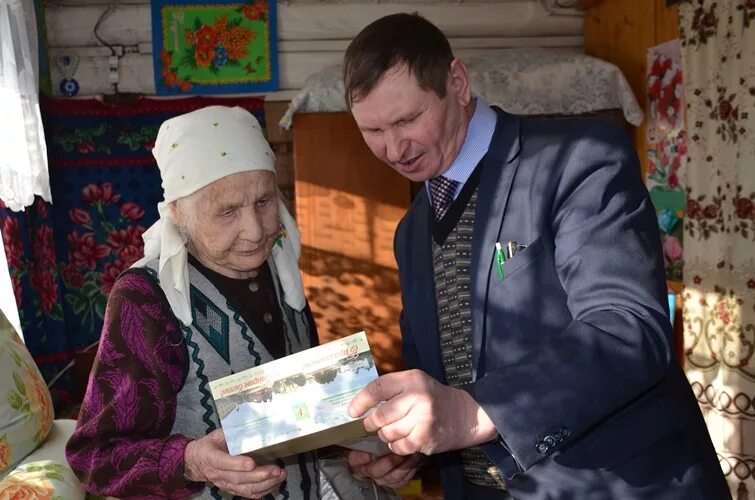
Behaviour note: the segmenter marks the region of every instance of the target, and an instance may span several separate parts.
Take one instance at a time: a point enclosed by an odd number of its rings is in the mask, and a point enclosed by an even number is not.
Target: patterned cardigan
[[[201,490],[205,483],[188,482],[183,477],[185,447],[191,439],[182,435],[170,435],[177,411],[177,395],[183,385],[189,365],[188,355],[179,325],[162,291],[144,272],[125,272],[118,278],[110,294],[99,349],[80,414],[78,427],[65,448],[69,464],[90,493],[119,497],[164,498],[185,498]]]

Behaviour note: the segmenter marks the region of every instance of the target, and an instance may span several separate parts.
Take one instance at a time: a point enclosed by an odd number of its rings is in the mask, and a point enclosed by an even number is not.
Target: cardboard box
[[[258,459],[269,459],[301,453],[326,446],[367,437],[361,420],[348,417],[347,408],[354,395],[378,376],[365,333],[361,332],[210,382],[210,388],[231,455],[248,454]]]

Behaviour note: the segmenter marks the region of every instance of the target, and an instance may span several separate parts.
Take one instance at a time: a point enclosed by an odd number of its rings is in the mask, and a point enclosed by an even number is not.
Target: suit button
[[[570,430],[566,427],[561,427],[560,431],[559,431],[564,438],[567,438],[570,434]]]
[[[539,454],[544,455],[548,454],[549,449],[548,445],[541,441],[542,442],[537,443],[536,448]]]
[[[556,440],[554,436],[548,435],[543,440],[545,444],[546,444],[548,448],[552,448],[556,444]]]

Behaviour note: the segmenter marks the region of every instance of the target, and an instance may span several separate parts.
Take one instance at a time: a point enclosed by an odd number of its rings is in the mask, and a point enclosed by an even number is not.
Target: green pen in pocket
[[[504,280],[505,276],[504,272],[503,265],[505,261],[505,255],[499,242],[495,243],[495,257],[498,274],[500,279]]]

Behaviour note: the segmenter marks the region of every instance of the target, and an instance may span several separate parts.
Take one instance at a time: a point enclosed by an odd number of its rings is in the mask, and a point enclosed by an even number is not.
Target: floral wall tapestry
[[[686,211],[684,225],[684,333],[686,372],[703,411],[733,497],[738,500],[755,500],[755,166],[755,3],[751,0],[696,0],[680,4],[682,52],[687,113],[688,156],[686,178]]]
[[[275,0],[251,0],[246,2],[223,0],[215,0],[209,3],[205,0],[152,0],[153,59],[156,88],[158,95],[175,94],[190,94],[267,92],[278,90],[278,69],[276,7]]]
[[[684,162],[686,151],[686,136],[684,128],[684,114],[685,106],[679,40],[674,40],[649,49],[647,56],[648,119],[647,140],[650,147],[648,151],[648,168],[647,183],[651,198],[656,209],[663,242],[664,258],[667,280],[681,281],[683,264],[682,255],[682,221],[685,204],[684,175]]]
[[[42,106],[48,149],[53,206],[39,198],[24,212],[11,212],[0,203],[0,227],[27,346],[48,383],[77,351],[99,340],[108,293],[117,275],[143,255],[142,233],[158,218],[156,206],[162,198],[160,174],[151,152],[160,125],[166,119],[204,106],[216,104],[243,107],[253,113],[264,127],[263,99],[259,98],[193,98],[160,100],[143,98],[131,105],[109,105],[93,99],[85,100],[47,99]],[[55,394],[65,400],[67,396],[64,379],[57,387],[65,389]]]

